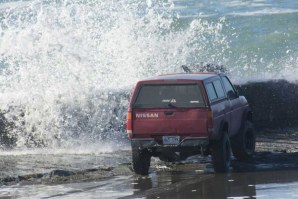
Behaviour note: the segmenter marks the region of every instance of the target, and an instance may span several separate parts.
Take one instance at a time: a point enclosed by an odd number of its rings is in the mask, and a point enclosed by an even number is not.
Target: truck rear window
[[[201,90],[197,84],[172,84],[166,85],[141,85],[139,91],[134,103],[134,107],[139,108],[168,108],[181,107],[185,108],[192,107],[205,107],[205,103],[202,96]]]

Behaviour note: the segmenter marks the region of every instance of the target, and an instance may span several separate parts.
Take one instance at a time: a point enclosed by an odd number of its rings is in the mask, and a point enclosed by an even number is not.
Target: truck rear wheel
[[[212,157],[212,161],[214,169],[215,172],[220,173],[229,171],[229,168],[231,164],[231,147],[229,138],[227,134],[228,133],[224,133],[220,140],[216,141],[212,144],[212,149],[211,147],[212,153],[211,151]]]
[[[151,154],[145,149],[141,150],[137,149],[132,149],[132,163],[133,169],[136,174],[144,175],[148,175],[149,169],[150,168]]]
[[[243,128],[241,132],[234,136],[232,140],[232,150],[234,155],[237,160],[243,161],[248,160],[252,158],[255,151],[255,133],[252,122],[250,121],[246,121]]]

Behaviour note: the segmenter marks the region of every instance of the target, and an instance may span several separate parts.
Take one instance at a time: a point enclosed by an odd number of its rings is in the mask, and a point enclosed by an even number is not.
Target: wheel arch
[[[223,122],[221,130],[223,132],[227,132],[229,135],[229,126],[228,122],[224,121]]]
[[[222,120],[220,124],[219,133],[218,139],[220,139],[222,137],[224,132],[225,132],[229,135],[230,134],[229,131],[229,125],[228,121],[224,120]]]
[[[244,129],[246,121],[250,121],[252,124],[253,120],[253,114],[250,108],[249,107],[247,108],[243,111],[241,125],[239,131],[242,131]],[[237,135],[239,133],[238,131]]]
[[[243,111],[242,121],[242,125],[247,121],[253,122],[253,114],[250,108],[249,107],[247,108]]]
[[[253,114],[251,110],[249,108],[246,113],[246,118],[245,122],[247,120],[251,122],[253,122]]]
[[[219,140],[223,137],[223,132],[227,132],[228,136],[229,134],[229,126],[228,121],[227,121],[223,119],[222,119],[218,126],[213,132],[210,138],[211,143],[215,142]]]

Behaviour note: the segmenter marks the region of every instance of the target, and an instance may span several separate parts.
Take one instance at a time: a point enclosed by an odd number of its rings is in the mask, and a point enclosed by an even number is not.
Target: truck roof
[[[162,75],[158,76],[143,80],[144,81],[164,80],[202,80],[200,81],[213,77],[217,76],[221,73],[209,72],[204,72],[200,73],[184,73],[170,74]]]

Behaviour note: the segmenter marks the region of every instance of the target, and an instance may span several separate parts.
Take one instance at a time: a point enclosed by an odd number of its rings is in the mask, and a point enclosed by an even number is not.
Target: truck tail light
[[[213,130],[213,126],[214,128],[213,123],[213,115],[212,111],[208,111],[207,116],[207,126],[208,132],[212,132]]]
[[[129,111],[127,113],[126,121],[127,133],[129,138],[132,138],[132,113],[133,112]]]

